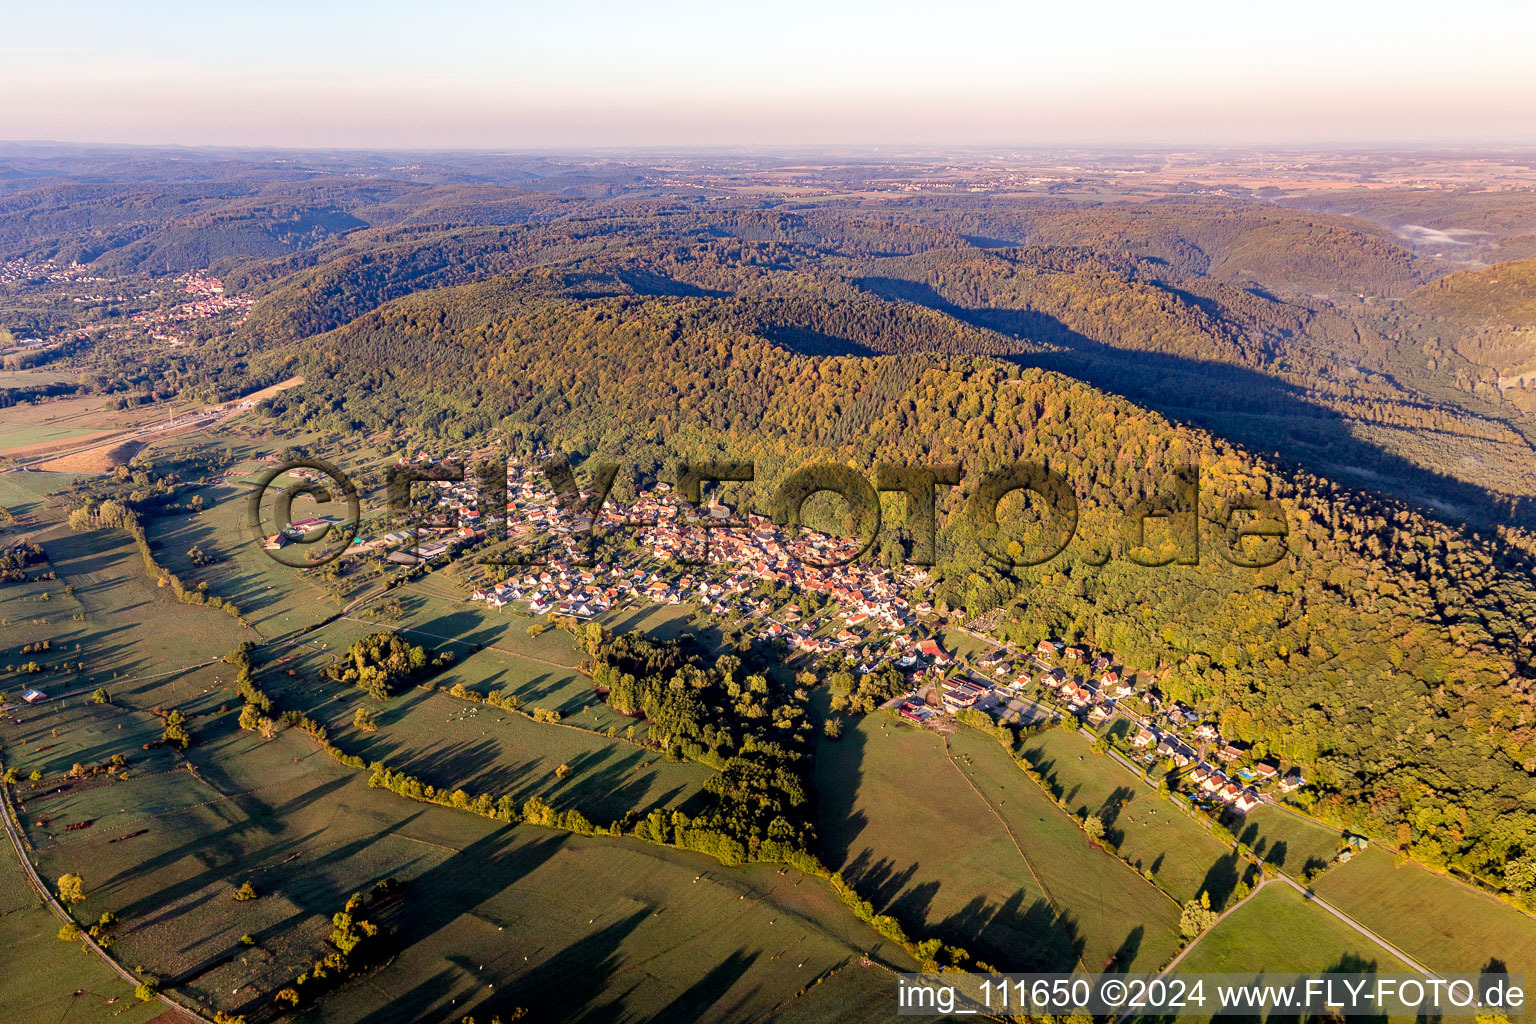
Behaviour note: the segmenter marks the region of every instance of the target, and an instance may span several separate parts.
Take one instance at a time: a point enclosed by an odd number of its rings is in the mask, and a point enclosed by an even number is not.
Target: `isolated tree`
[[[1091,815],[1086,818],[1083,826],[1086,833],[1090,839],[1097,841],[1102,839],[1105,833],[1105,826],[1102,819],[1096,815]]]
[[[86,897],[83,879],[78,874],[68,873],[61,876],[57,881],[57,888],[60,899],[72,905],[82,902]]]
[[[166,723],[162,738],[165,743],[184,750],[191,744],[191,737],[186,727],[186,718],[183,712],[173,709],[166,715]]]
[[[234,892],[234,899],[241,902],[254,900],[258,898],[258,894],[251,882],[247,880]]]
[[[1188,938],[1194,938],[1212,926],[1218,915],[1210,906],[1209,892],[1202,892],[1198,900],[1191,900],[1184,903],[1180,923],[1182,933]]]

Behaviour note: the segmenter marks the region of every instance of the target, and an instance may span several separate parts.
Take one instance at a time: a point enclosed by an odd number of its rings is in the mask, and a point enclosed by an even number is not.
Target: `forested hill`
[[[1465,355],[1424,350],[1421,314],[1410,308],[1344,310],[1323,299],[1292,294],[1286,297],[1197,274],[1180,272],[1162,257],[1064,244],[984,248],[946,228],[852,208],[803,212],[699,209],[689,204],[614,203],[593,214],[513,227],[394,227],[354,232],[339,253],[313,249],[272,261],[253,261],[229,280],[261,297],[244,332],[253,346],[270,348],[335,329],[387,301],[420,291],[539,268],[544,286],[572,295],[685,296],[759,305],[752,313],[769,337],[798,350],[822,355],[922,351],[998,355],[1069,374],[1234,440],[1361,486],[1378,487],[1458,521],[1536,527],[1536,429],[1511,395],[1480,386],[1478,371]],[[1185,205],[1154,204],[1173,220],[1115,209],[1084,212],[1084,238],[1105,218],[1176,237],[1193,218]],[[1207,218],[1228,226],[1233,244],[1248,244],[1255,225],[1229,212]],[[1384,241],[1363,230],[1355,239],[1367,254]],[[894,317],[908,321],[898,332],[884,331]],[[1313,221],[1304,218],[1287,230],[1302,233]],[[1257,222],[1272,229],[1279,212]]]
[[[1099,252],[1119,252],[1157,263],[1170,281],[1201,277],[1279,292],[1313,293],[1340,297],[1361,293],[1401,296],[1425,280],[1425,272],[1391,231],[1353,218],[1204,198],[1131,203],[1024,202],[977,204],[959,200],[913,202],[905,218],[951,231],[984,246],[1077,245]]]
[[[1460,356],[1485,369],[1481,385],[1509,397],[1529,411],[1536,412],[1536,257],[1449,275],[1413,293],[1408,305],[1430,319],[1438,349]]]
[[[455,439],[493,430],[661,475],[676,458],[753,458],[760,478],[752,502],[766,508],[768,487],[805,461],[828,456],[866,469],[881,461],[960,461],[975,473],[1017,459],[1047,460],[1069,478],[1084,504],[1081,540],[1064,558],[1009,578],[981,562],[949,503],[940,571],[946,600],[979,611],[1001,604],[1018,639],[1032,643],[1042,635],[1085,636],[1160,674],[1160,685],[1173,698],[1209,700],[1219,711],[1223,733],[1312,765],[1325,793],[1317,810],[1351,827],[1395,838],[1406,828],[1417,857],[1494,872],[1514,847],[1536,848],[1536,739],[1529,651],[1536,606],[1529,575],[1502,562],[1494,549],[1394,504],[1361,496],[1306,473],[1288,477],[1245,451],[1066,377],[992,357],[932,353],[816,356],[782,347],[753,304],[705,296],[571,295],[561,274],[532,272],[400,299],[308,344],[294,365],[313,383],[271,400],[276,416],[312,428],[434,432]],[[1151,569],[1116,559],[1097,569],[1083,558],[1112,535],[1112,514],[1155,493],[1165,468],[1198,457],[1206,475],[1205,515],[1219,518],[1222,499],[1245,493],[1282,500],[1292,529],[1290,556],[1266,570],[1237,569],[1209,552],[1199,567]],[[897,339],[909,326],[895,318],[864,326]]]

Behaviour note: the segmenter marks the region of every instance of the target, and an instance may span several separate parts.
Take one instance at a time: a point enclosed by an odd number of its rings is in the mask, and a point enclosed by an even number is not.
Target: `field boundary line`
[[[1060,907],[1033,866],[1032,862],[1020,843],[1014,831],[1007,821],[985,796],[955,760],[951,751],[948,735],[942,737],[943,746],[947,760],[980,800],[1003,827],[1032,878],[1040,889],[1042,894],[1059,919],[1064,916]],[[1080,951],[1077,957],[1079,965],[1086,971],[1088,969]]]

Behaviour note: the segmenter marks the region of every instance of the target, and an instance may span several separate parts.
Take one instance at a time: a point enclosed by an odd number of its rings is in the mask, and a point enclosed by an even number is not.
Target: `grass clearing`
[[[1235,835],[1266,861],[1275,865],[1293,877],[1299,878],[1308,865],[1325,866],[1344,845],[1341,835],[1336,831],[1276,807],[1264,805],[1251,810],[1244,818],[1227,823]]]
[[[633,810],[644,813],[655,807],[681,807],[696,814],[696,798],[713,770],[693,762],[671,762],[658,752],[576,727],[534,722],[521,715],[460,700],[440,690],[408,689],[381,706],[356,689],[326,681],[264,674],[260,683],[282,708],[300,708],[325,725],[330,736],[347,751],[416,776],[440,789],[464,789],[471,794],[512,795],[519,805],[536,794],[560,809],[576,808],[596,823],[606,825]],[[351,725],[358,706],[374,711],[378,730],[367,733]],[[563,764],[570,772],[563,780],[555,772]],[[432,681],[444,686],[445,675]]]
[[[1077,949],[996,818],[947,761],[940,736],[880,714],[845,720],[841,739],[818,742],[814,774],[819,798],[818,830],[823,860],[842,875],[881,912],[896,916],[911,935],[943,938],[1002,970],[1071,970],[1077,962]]]
[[[35,516],[46,507],[46,495],[76,479],[78,475],[19,471],[15,472],[0,473],[0,504],[18,518]]]
[[[0,422],[0,453],[13,449],[25,449],[47,446],[77,438],[89,436],[99,432],[87,427],[79,427],[45,423],[16,423],[12,421]]]
[[[1151,970],[1166,960],[1176,948],[1177,906],[1108,853],[1094,854],[1085,836],[1018,767],[994,738],[963,728],[951,738],[952,765],[940,736],[879,714],[847,722],[841,740],[823,740],[817,750],[816,777],[821,799],[820,833],[825,858],[878,907],[898,917],[914,933],[941,937],[1002,970],[1072,970],[1080,957],[1094,970],[1114,959],[1117,969]]]
[[[586,839],[526,826],[511,827],[368,788],[365,773],[345,770],[293,729],[267,741],[234,728],[234,711],[202,721],[186,759],[197,769],[154,773],[67,794],[76,814],[92,813],[87,803],[140,808],[138,816],[67,834],[35,854],[45,878],[75,870],[87,881],[82,919],[113,910],[119,957],[162,974],[176,995],[231,1012],[251,1013],[323,951],[330,917],[349,894],[388,876],[408,881],[397,911],[384,915],[401,954],[386,974],[346,988],[308,1015],[311,1020],[444,1018],[456,998],[459,1011],[520,1005],[569,1008],[571,999],[648,1020],[669,1010],[690,1019],[724,1020],[775,1015],[777,1002],[834,970],[856,972],[844,981],[871,1008],[893,983],[884,969],[858,966],[864,951],[895,968],[911,969],[904,953],[855,920],[826,885],[762,865],[732,872],[701,856],[626,840]],[[261,898],[237,904],[231,891],[250,880]],[[239,944],[244,933],[258,940],[253,948]]]
[[[797,1007],[809,1020],[847,1000],[855,1012],[838,1020],[888,1020],[896,980],[884,968],[860,963],[864,951],[895,967],[907,958],[852,917],[824,884],[761,864],[730,871],[700,856],[628,841],[580,840],[522,827],[496,830],[410,884],[396,920],[407,948],[386,974],[328,999],[308,1018],[318,1024],[362,1021],[455,1019],[468,1012],[480,1019],[513,1006],[526,1007],[532,1019],[731,1021],[794,1018]],[[813,983],[830,974],[839,997],[834,1002]]]
[[[165,1010],[160,1002],[138,1003],[133,996],[133,987],[81,945],[67,945],[56,937],[62,921],[44,905],[29,884],[8,839],[0,853],[0,949],[4,949],[7,983],[0,986],[0,1020],[15,1024],[142,1024]]]
[[[254,635],[223,612],[177,602],[168,588],[161,588],[145,578],[143,563],[131,539],[123,531],[99,530],[86,533],[53,532],[42,542],[58,580],[9,585],[0,592],[0,649],[13,664],[32,659],[46,667],[44,673],[6,678],[6,692],[33,684],[53,696],[100,686],[115,691],[151,677],[174,675],[186,666],[218,658]],[[19,654],[21,646],[49,640],[53,650],[32,656]],[[74,587],[73,597],[64,594],[67,584]],[[44,590],[51,596],[46,602],[38,599]],[[68,671],[55,671],[67,663]]]

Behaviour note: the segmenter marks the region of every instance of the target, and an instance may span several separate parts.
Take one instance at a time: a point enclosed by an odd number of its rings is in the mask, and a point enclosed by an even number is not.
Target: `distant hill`
[[[1443,318],[1464,327],[1484,327],[1522,330],[1536,326],[1536,258],[1499,264],[1482,270],[1460,272],[1443,278],[1416,291],[1409,299],[1409,304],[1427,315]]]
[[[1483,387],[1496,390],[1501,397],[1531,414],[1536,414],[1536,259],[1526,259],[1449,275],[1413,293],[1407,305],[1432,321],[1436,338],[1435,351],[1447,350],[1485,369]]]

